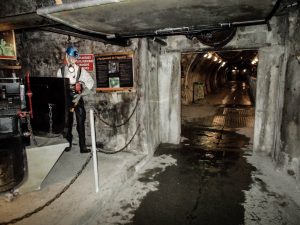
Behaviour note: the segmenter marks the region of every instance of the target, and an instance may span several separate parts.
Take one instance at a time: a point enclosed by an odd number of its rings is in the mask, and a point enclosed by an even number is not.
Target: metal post
[[[98,173],[97,156],[96,148],[95,131],[94,117],[94,113],[93,109],[90,109],[90,119],[91,133],[92,149],[93,159],[94,171],[95,181],[96,193],[100,192],[99,191],[99,184]]]

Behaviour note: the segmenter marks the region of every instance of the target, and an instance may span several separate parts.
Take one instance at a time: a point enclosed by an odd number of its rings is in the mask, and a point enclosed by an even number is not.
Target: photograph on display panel
[[[4,31],[0,32],[0,59],[5,59],[16,60],[16,48],[15,39],[15,35],[13,30],[9,30],[11,31]]]
[[[131,90],[133,87],[133,52],[116,52],[118,53],[104,54],[96,54],[95,57],[96,81],[97,79],[97,91],[106,91]]]

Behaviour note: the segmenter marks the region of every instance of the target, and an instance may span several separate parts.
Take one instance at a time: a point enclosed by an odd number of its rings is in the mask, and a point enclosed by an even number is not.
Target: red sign
[[[94,55],[92,54],[80,54],[80,56],[76,63],[79,66],[85,69],[90,72],[94,70]]]

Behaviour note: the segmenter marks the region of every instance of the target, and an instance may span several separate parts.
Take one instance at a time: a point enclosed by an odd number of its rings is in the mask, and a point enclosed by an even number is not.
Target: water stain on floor
[[[189,123],[182,126],[182,134],[185,138],[183,142],[179,145],[161,144],[156,152],[155,157],[163,155],[169,155],[176,159],[177,164],[166,168],[164,172],[156,174],[155,179],[159,183],[157,191],[148,193],[137,210],[134,212],[134,216],[130,224],[158,224],[209,224],[238,225],[244,223],[244,209],[242,204],[245,200],[244,191],[249,189],[252,182],[251,177],[251,172],[255,169],[246,160],[243,156],[244,153],[243,148],[249,144],[249,138],[243,135],[236,133],[236,128],[229,127],[225,124],[214,126],[211,122],[210,126],[206,126],[207,122],[204,124],[199,123]],[[138,180],[145,181],[152,172],[148,171]],[[236,126],[236,121],[232,120]]]

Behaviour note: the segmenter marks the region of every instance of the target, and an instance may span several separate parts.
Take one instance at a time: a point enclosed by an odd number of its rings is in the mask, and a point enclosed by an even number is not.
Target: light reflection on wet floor
[[[241,156],[244,154],[243,148],[249,144],[249,138],[237,133],[237,129],[245,127],[253,128],[254,118],[254,110],[248,102],[249,98],[246,94],[245,90],[236,86],[233,91],[234,95],[230,95],[226,97],[225,105],[220,105],[215,115],[202,118],[182,124],[182,135],[186,139],[179,145],[161,144],[155,154],[157,156],[166,154],[174,157],[177,161],[177,165],[169,167],[163,172],[156,176],[154,180],[159,182],[158,191],[152,192],[147,195],[136,212],[131,224],[136,224],[140,225],[147,224],[170,224],[174,225],[195,224],[221,224],[236,225],[243,224],[244,220],[244,208],[241,206],[244,201],[244,191],[248,189],[251,182],[251,172],[254,168],[246,162],[245,158]],[[243,91],[242,96],[236,96]]]

